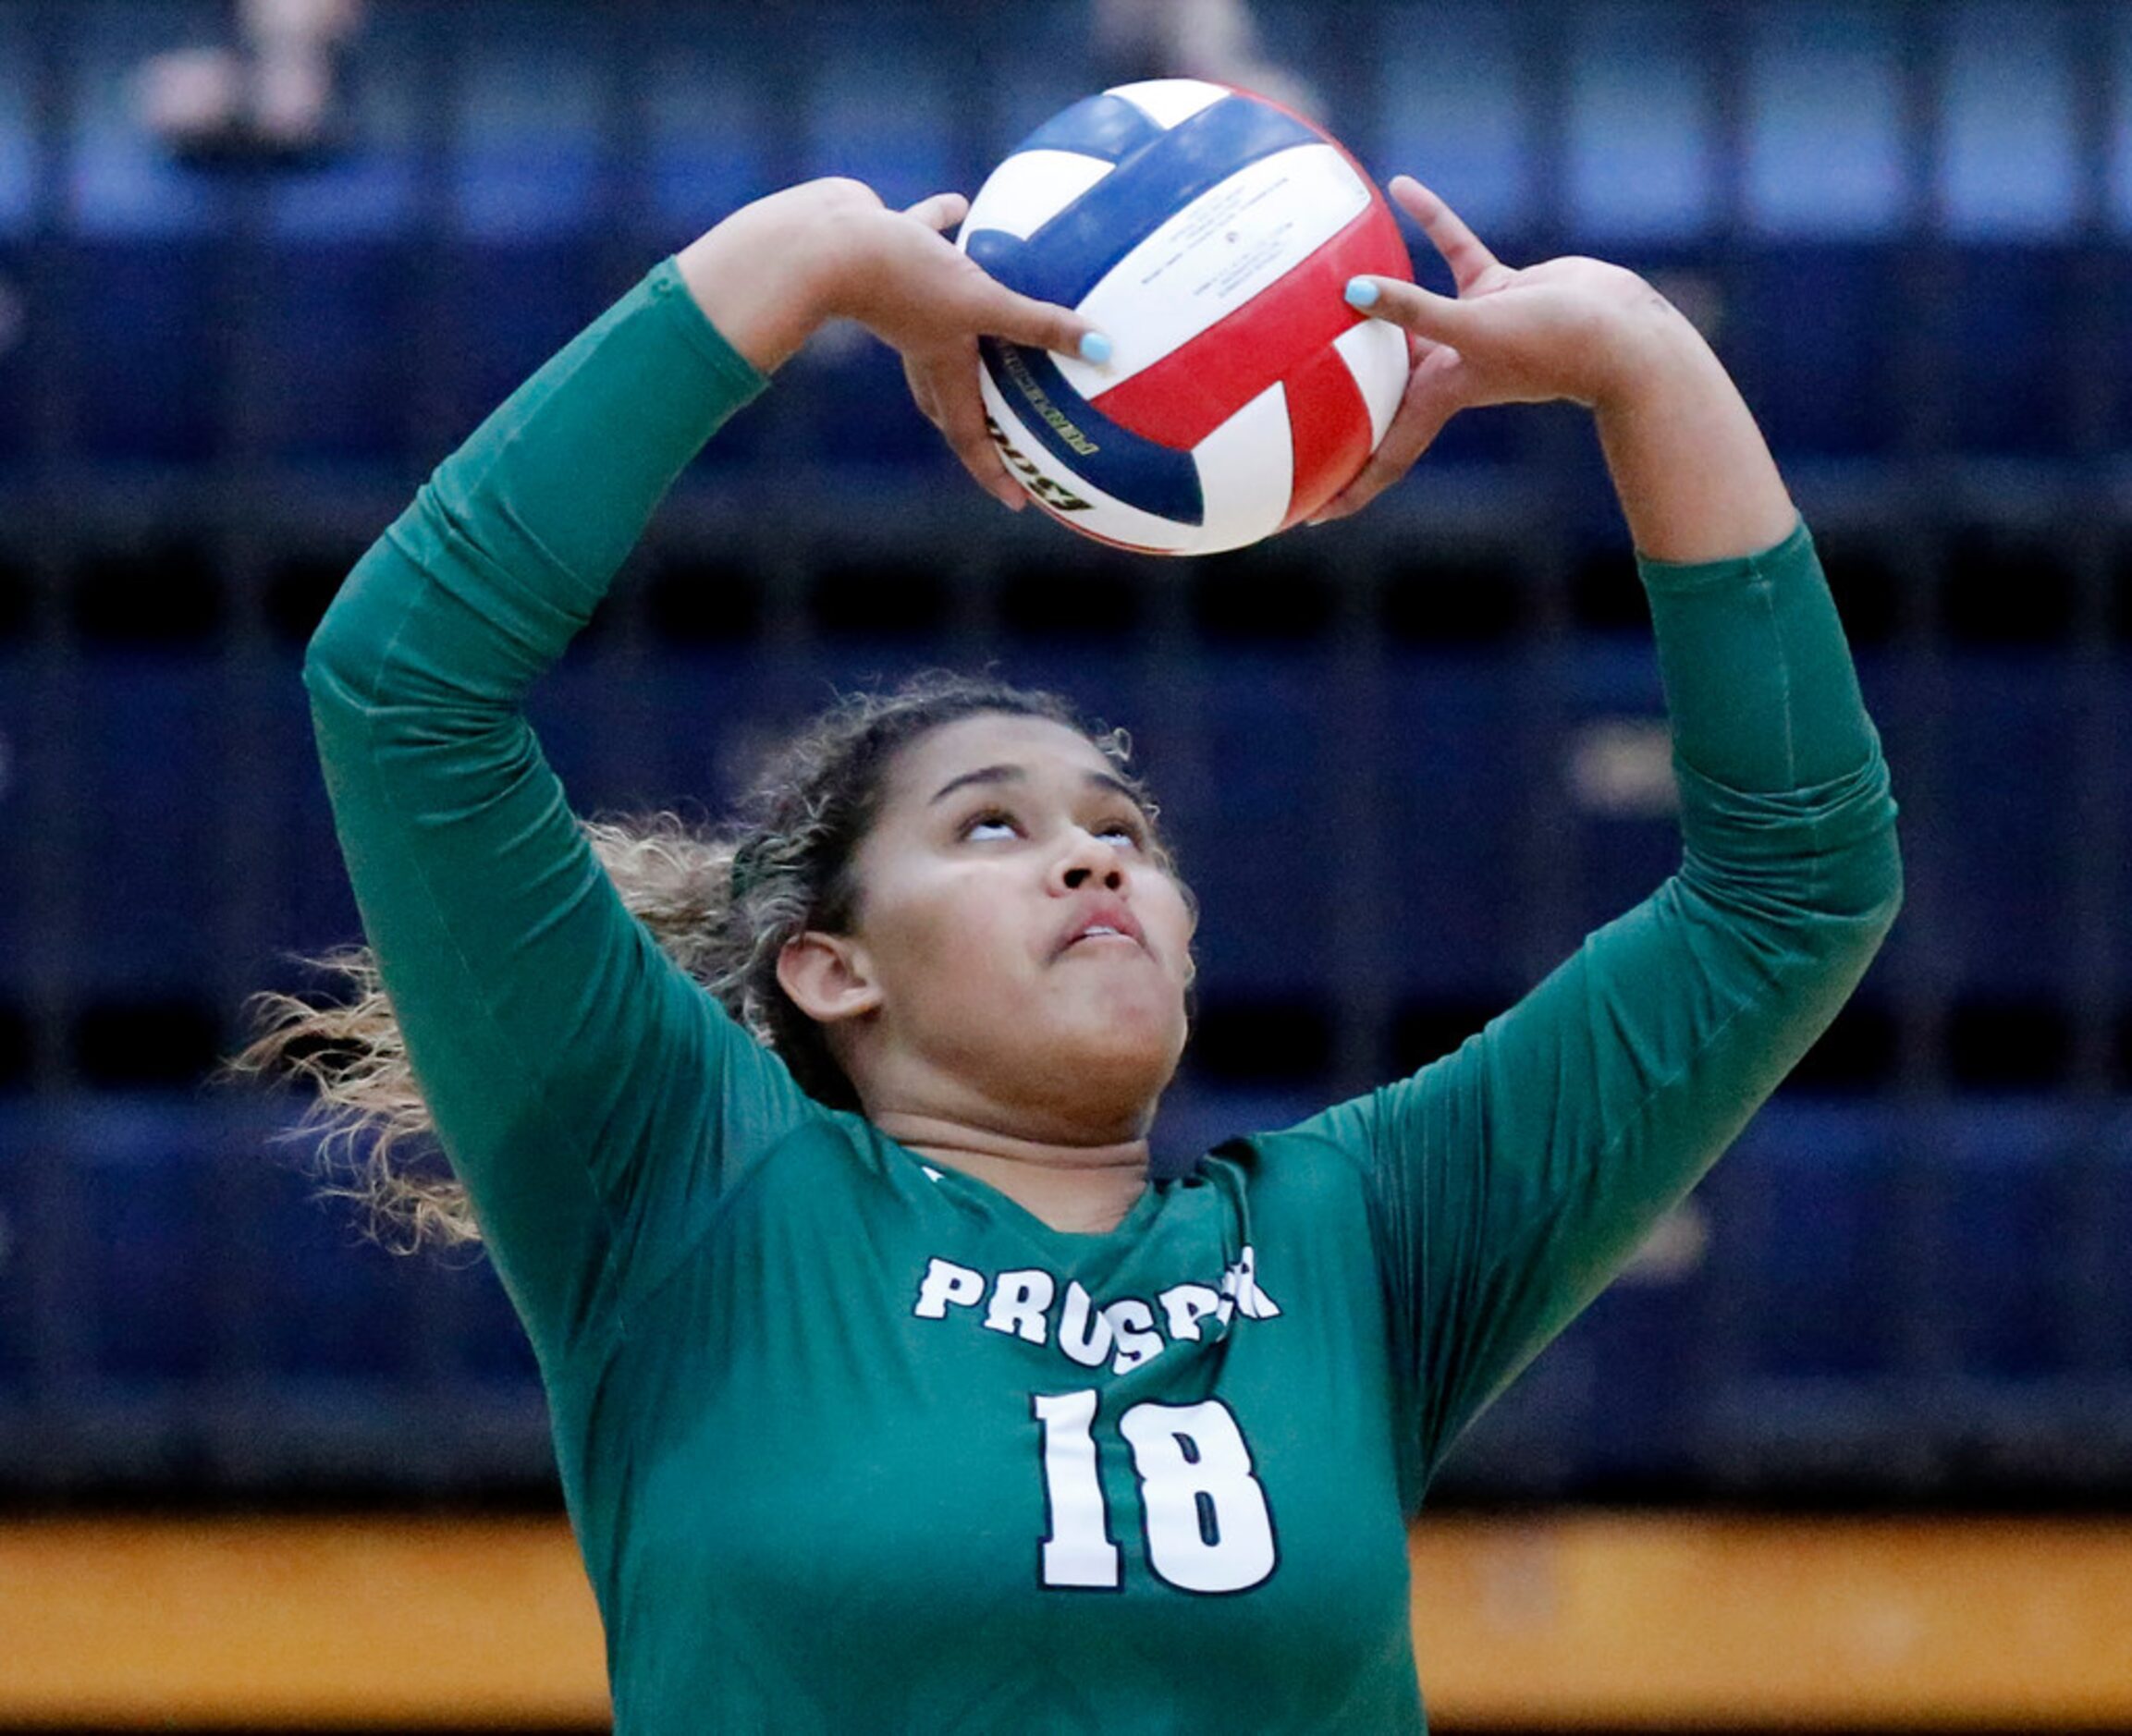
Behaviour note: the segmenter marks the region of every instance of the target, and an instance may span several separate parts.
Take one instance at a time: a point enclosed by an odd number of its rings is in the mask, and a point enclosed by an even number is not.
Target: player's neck
[[[1090,1146],[1035,1140],[910,1110],[888,1110],[871,1118],[883,1133],[929,1161],[962,1172],[991,1186],[1054,1229],[1077,1233],[1101,1233],[1115,1229],[1146,1190],[1149,1155],[1146,1138]]]

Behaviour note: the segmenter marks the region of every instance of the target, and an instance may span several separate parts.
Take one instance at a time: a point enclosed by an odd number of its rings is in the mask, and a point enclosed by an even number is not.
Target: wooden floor
[[[1440,1727],[2132,1729],[2132,1522],[1784,1520],[1581,1514],[1536,1521],[1432,1520],[1415,1534],[1415,1630],[1434,1721]],[[559,1521],[362,1519],[28,1522],[0,1527],[0,1724],[40,1727],[595,1726],[607,1721],[597,1622],[570,1537]]]

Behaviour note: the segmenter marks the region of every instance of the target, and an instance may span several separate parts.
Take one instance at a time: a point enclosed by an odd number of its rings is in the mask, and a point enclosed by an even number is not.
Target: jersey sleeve
[[[784,1070],[664,955],[627,910],[588,845],[521,711],[521,696],[584,624],[671,482],[719,424],[765,384],[704,318],[668,260],[541,369],[448,458],[354,570],[312,640],[304,667],[324,771],[364,928],[446,1154],[469,1191],[488,1248],[545,1363],[570,1352],[691,1240],[741,1167],[813,1109]]]
[[[1900,904],[1901,875],[1886,770],[1813,544],[1802,525],[1783,544],[1753,557],[1692,567],[1642,562],[1671,717],[1684,838],[1683,865],[1646,901],[1596,933],[1526,996],[1452,1054],[1409,1079],[1328,1112],[1314,1126],[1362,1160],[1391,1327],[1414,1499],[1457,1432],[1607,1283],[1654,1222],[1697,1180],[1834,1016],[1876,952]]]

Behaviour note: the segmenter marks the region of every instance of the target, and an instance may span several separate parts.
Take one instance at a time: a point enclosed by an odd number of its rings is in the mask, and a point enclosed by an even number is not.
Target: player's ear
[[[876,1010],[883,1001],[882,992],[871,971],[865,949],[851,937],[811,929],[786,942],[778,954],[777,972],[781,988],[796,1007],[810,1019],[824,1025],[839,1023]]]

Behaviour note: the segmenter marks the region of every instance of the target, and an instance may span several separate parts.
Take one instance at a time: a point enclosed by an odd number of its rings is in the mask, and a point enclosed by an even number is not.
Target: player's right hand
[[[785,361],[821,322],[839,317],[854,320],[900,352],[913,398],[981,486],[1016,508],[1026,501],[988,436],[978,385],[978,338],[988,336],[1073,355],[1094,328],[1071,310],[1026,298],[999,284],[944,237],[967,214],[968,202],[960,194],[937,193],[903,211],[891,210],[864,182],[830,177],[785,189],[736,212],[678,256],[682,274],[700,307],[738,351],[766,373]]]
[[[900,351],[913,398],[979,484],[1014,510],[1026,506],[1027,494],[1008,471],[987,429],[979,385],[978,336],[993,336],[1064,354],[1077,354],[1095,327],[1071,310],[1020,295],[1000,284],[944,237],[966,216],[970,202],[960,194],[940,192],[900,214],[881,213],[872,270],[855,278],[856,304],[841,309]]]

